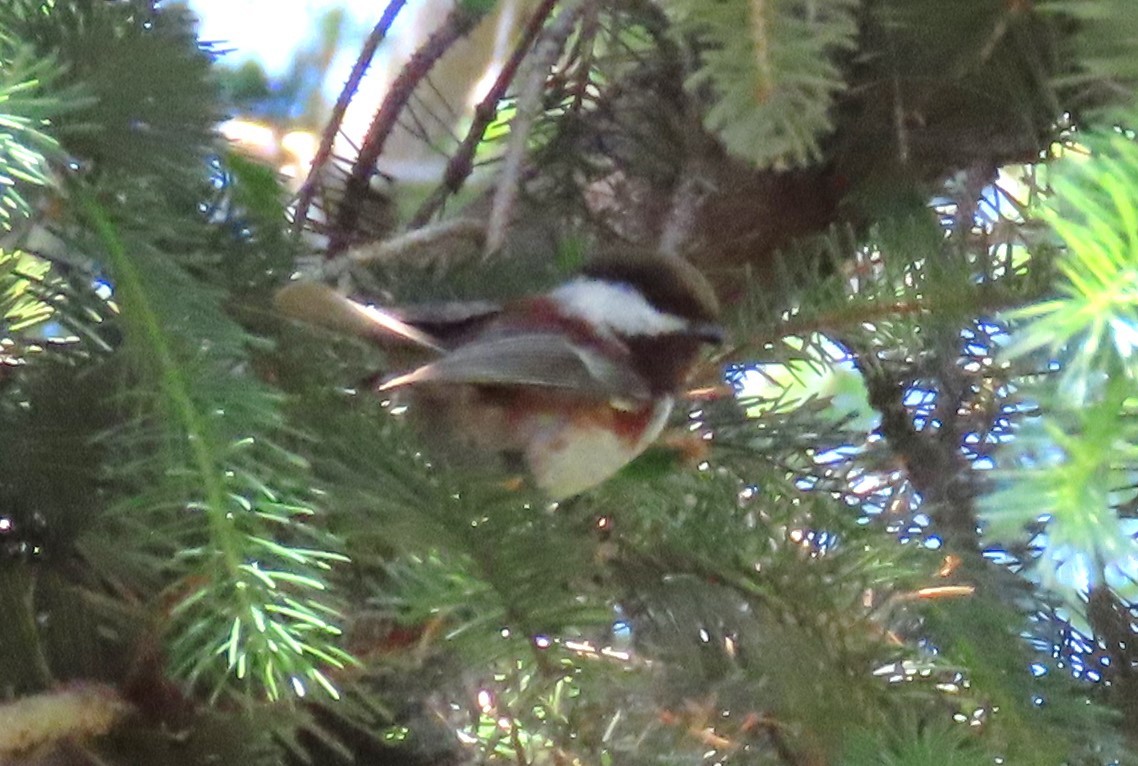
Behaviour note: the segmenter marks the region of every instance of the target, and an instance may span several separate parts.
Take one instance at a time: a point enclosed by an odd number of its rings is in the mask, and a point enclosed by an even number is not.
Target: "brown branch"
[[[959,334],[946,329],[932,329],[932,335],[936,339],[937,389],[934,418],[940,425],[930,437],[949,473],[938,477],[940,484],[932,499],[940,499],[939,508],[935,504],[930,515],[948,545],[947,550],[953,550],[952,541],[956,541],[956,548],[969,552],[979,550],[978,517],[975,500],[975,486],[968,478],[972,467],[961,450],[965,436],[962,432],[961,409],[970,396],[971,385],[957,362],[961,352]]]
[[[330,258],[335,257],[349,245],[350,232],[354,231],[358,223],[362,203],[387,139],[397,125],[399,118],[418,85],[426,78],[435,64],[457,41],[471,32],[483,14],[460,4],[454,8],[442,24],[411,57],[392,84],[366,132],[346,183],[344,196],[337,213],[326,256]]]
[[[913,298],[896,301],[875,301],[844,307],[812,317],[792,318],[772,328],[767,332],[753,336],[732,345],[713,355],[710,362],[717,365],[748,353],[761,352],[768,343],[782,338],[809,335],[815,333],[833,333],[846,328],[857,327],[865,323],[907,317],[920,314],[934,314],[943,309],[955,308],[955,302],[947,304],[923,298]],[[974,313],[978,315],[1003,311],[1019,307],[1037,299],[1037,294],[1016,294],[985,290],[985,286],[979,286],[976,291],[979,297],[974,307]]]
[[[584,15],[582,23],[582,28],[576,46],[580,54],[580,59],[577,64],[578,76],[573,92],[573,98],[569,111],[575,114],[580,112],[584,102],[590,80],[590,75],[595,58],[594,50],[596,38],[600,30],[599,12],[596,6],[590,6]]]
[[[510,733],[511,745],[514,751],[516,761],[519,766],[528,766],[529,760],[519,734],[519,728],[515,719],[511,717],[510,722]]]
[[[308,211],[315,196],[319,178],[325,165],[331,157],[334,142],[342,124],[346,111],[360,84],[374,56],[379,44],[384,40],[396,17],[406,3],[406,0],[391,0],[381,17],[367,38],[335,104],[306,178],[298,192],[293,222],[293,234],[299,233],[306,223]]]
[[[0,706],[0,719],[5,723],[0,729],[0,760],[8,764],[7,759],[32,750],[50,751],[51,746],[76,738],[95,737],[104,735],[116,727],[133,709],[116,688],[104,684],[91,682],[74,682],[66,686],[42,693],[21,697]]]
[[[473,171],[473,158],[486,130],[498,115],[498,105],[505,96],[516,75],[520,65],[559,0],[542,0],[529,19],[518,42],[489,91],[475,109],[473,121],[462,142],[447,163],[441,182],[420,206],[411,219],[408,227],[413,229],[425,225],[439,210],[448,197],[458,192]]]
[[[728,347],[713,355],[708,363],[717,367],[728,360],[737,358],[747,353],[762,351],[767,344],[781,338],[810,335],[816,332],[825,332],[858,325],[875,320],[901,317],[933,310],[931,304],[915,300],[877,302],[840,309],[804,319],[792,319],[773,327],[772,331],[751,337]]]
[[[1138,619],[1133,606],[1124,602],[1104,583],[1100,575],[1100,583],[1092,587],[1088,595],[1087,616],[1096,639],[1111,662],[1103,672],[1110,687],[1109,698],[1114,707],[1121,712],[1123,721],[1122,730],[1129,733],[1129,741],[1138,745],[1138,671],[1134,664],[1138,654],[1134,647],[1134,637],[1138,630]]]
[[[509,140],[503,160],[503,166],[494,196],[487,229],[486,254],[500,250],[520,186],[528,139],[533,127],[543,110],[543,91],[550,70],[557,60],[582,11],[590,0],[566,0],[560,12],[537,42],[518,96],[516,115],[511,123]]]
[[[459,218],[440,222],[434,226],[415,229],[377,244],[353,249],[345,257],[353,264],[385,263],[405,259],[410,255],[423,253],[432,249],[437,252],[445,249],[448,244],[453,250],[456,245],[472,243],[478,247],[482,245],[485,232],[484,223],[478,220]]]
[[[960,449],[962,436],[957,421],[957,413],[967,390],[955,374],[955,355],[947,343],[941,342],[936,350],[939,369],[935,418],[941,422],[938,429],[918,430],[904,400],[905,388],[899,379],[880,364],[872,350],[858,348],[848,340],[842,343],[851,350],[865,382],[869,404],[881,415],[880,432],[888,442],[892,452],[902,460],[911,484],[920,494],[935,531],[944,542],[945,550],[974,558],[980,549],[974,486],[968,479],[971,467]]]

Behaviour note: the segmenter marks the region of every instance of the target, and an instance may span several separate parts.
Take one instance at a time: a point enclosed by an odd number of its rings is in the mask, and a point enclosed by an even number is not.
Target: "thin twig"
[[[449,100],[436,85],[432,77],[429,74],[425,79],[425,83],[433,94],[438,100],[440,107],[446,111],[449,120],[445,121],[432,114],[439,123],[449,132],[452,126],[460,121],[462,115],[456,110]]]
[[[515,719],[511,717],[510,722],[510,737],[516,760],[517,766],[528,766],[529,760],[519,734],[519,728]]]
[[[326,257],[335,257],[349,245],[350,233],[355,230],[359,218],[361,203],[384,146],[416,88],[430,72],[434,65],[457,41],[473,30],[483,13],[460,4],[454,8],[443,23],[412,56],[396,78],[369,126],[347,180],[344,197],[337,213]]]
[[[590,81],[590,76],[595,57],[594,53],[597,34],[600,28],[599,13],[595,6],[590,6],[583,19],[582,28],[577,46],[580,52],[580,59],[577,65],[578,75],[570,108],[570,112],[576,114],[581,111]]]
[[[450,141],[457,142],[458,138],[453,129],[453,125],[459,121],[454,115],[454,110],[447,101],[442,101],[441,105],[451,118],[450,120],[442,118],[428,100],[421,95],[415,94],[408,105],[408,109],[420,109],[425,113],[427,120],[417,118],[416,122],[422,126],[425,141],[430,141],[430,134],[427,129],[428,120],[441,130]],[[431,149],[446,156],[445,152],[432,144]],[[430,85],[430,77],[426,77],[424,82]],[[431,84],[432,91],[437,90]],[[443,97],[439,93],[440,101]]]
[[[431,153],[447,157],[446,152],[432,143],[429,129],[424,121],[418,114],[416,106],[416,99],[412,98],[407,104],[405,108],[406,117],[401,117],[398,123],[400,127],[419,140]],[[430,117],[434,116],[429,108],[424,107]],[[420,106],[423,106],[420,99]]]
[[[379,45],[384,38],[407,0],[391,0],[381,17],[367,38],[335,104],[306,178],[298,193],[293,223],[293,233],[299,233],[305,225],[308,211],[315,196],[318,182],[324,166],[331,157],[333,146],[349,104],[357,91]]]
[[[516,76],[518,68],[559,0],[542,0],[529,19],[517,44],[487,94],[475,109],[473,121],[462,142],[448,162],[441,182],[420,206],[411,219],[409,228],[417,228],[426,224],[439,210],[447,198],[458,191],[473,171],[473,158],[486,130],[498,115],[498,106]]]
[[[875,301],[844,307],[812,317],[792,318],[753,336],[745,339],[713,355],[712,360],[715,364],[742,357],[749,353],[762,351],[767,344],[784,337],[808,335],[815,332],[832,332],[872,322],[927,313],[931,314],[956,306],[923,298],[914,298],[895,301]],[[1031,301],[1037,294],[1015,294],[979,289],[975,291],[977,298],[974,308],[976,312],[985,314],[998,312],[1021,306]]]
[[[462,241],[476,243],[480,246],[485,230],[483,221],[459,218],[442,222],[435,226],[412,230],[394,238],[383,241],[372,247],[358,248],[350,251],[345,255],[351,263],[363,265],[374,263],[384,263],[402,259],[412,253],[432,247],[438,249],[441,243]]]
[[[542,96],[549,71],[557,60],[583,9],[590,0],[567,0],[559,13],[536,44],[525,76],[522,80],[518,98],[516,114],[510,126],[510,134],[487,228],[486,254],[500,251],[505,238],[505,232],[518,194],[527,144],[532,129],[543,110]]]

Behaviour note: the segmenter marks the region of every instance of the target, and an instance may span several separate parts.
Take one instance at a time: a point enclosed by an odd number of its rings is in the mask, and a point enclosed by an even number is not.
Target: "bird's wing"
[[[285,315],[343,333],[371,339],[384,343],[395,341],[409,342],[441,353],[444,349],[435,337],[421,330],[388,311],[356,302],[342,295],[326,285],[312,281],[296,281],[288,284],[274,295],[274,303],[277,309]]]
[[[387,390],[420,383],[438,383],[545,387],[596,398],[616,398],[646,401],[652,398],[646,381],[628,365],[597,352],[577,345],[562,335],[538,332],[502,334],[462,345],[437,360],[384,382],[378,390]]]
[[[480,300],[476,301],[455,301],[414,304],[402,306],[391,310],[395,316],[442,339],[464,333],[491,320],[502,312],[502,304],[491,301]]]

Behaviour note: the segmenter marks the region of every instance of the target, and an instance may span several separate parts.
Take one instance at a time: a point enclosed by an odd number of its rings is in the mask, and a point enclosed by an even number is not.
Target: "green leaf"
[[[993,761],[993,756],[981,747],[976,736],[970,732],[964,723],[953,724],[947,720],[924,724],[904,718],[887,726],[854,734],[845,756],[840,762],[841,766],[989,766]]]

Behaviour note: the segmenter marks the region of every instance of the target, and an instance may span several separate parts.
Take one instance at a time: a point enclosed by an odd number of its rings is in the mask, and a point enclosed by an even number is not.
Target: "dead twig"
[[[503,162],[503,166],[493,200],[487,231],[486,255],[501,249],[512,210],[518,194],[528,139],[533,127],[543,110],[543,94],[546,81],[581,13],[591,0],[567,0],[556,18],[552,21],[536,44],[520,88],[515,117],[510,126],[510,135]]]
[[[71,739],[102,736],[114,728],[134,709],[117,688],[105,684],[90,682],[74,682],[69,685],[38,694],[21,697],[0,706],[0,761],[7,763],[8,758],[37,749],[43,749]]]
[[[443,243],[464,242],[475,242],[480,245],[485,232],[483,221],[460,218],[441,222],[434,226],[412,230],[404,234],[368,247],[361,247],[350,251],[345,255],[351,263],[363,265],[375,263],[386,263],[403,259],[412,254],[430,249],[438,250]]]
[[[595,5],[591,5],[584,14],[582,22],[582,28],[575,47],[579,59],[576,66],[577,72],[576,82],[573,88],[573,99],[569,110],[575,114],[580,112],[584,103],[590,81],[590,76],[595,58],[594,48],[597,36],[600,30],[599,12]]]
[[[473,121],[462,142],[448,161],[441,183],[423,202],[412,217],[408,226],[412,229],[423,226],[437,213],[449,196],[457,193],[473,171],[473,158],[486,130],[498,115],[498,105],[505,96],[517,73],[519,67],[559,0],[542,0],[529,19],[516,46],[502,68],[489,91],[475,109]]]
[[[427,76],[437,61],[459,40],[471,32],[483,15],[480,11],[472,10],[460,4],[450,13],[442,24],[411,57],[392,84],[366,132],[346,183],[344,197],[337,213],[326,256],[334,258],[350,244],[350,232],[354,231],[358,222],[361,204],[385,144],[417,87]]]
[[[316,194],[323,168],[331,158],[335,139],[339,132],[345,114],[374,56],[379,44],[384,40],[396,17],[406,3],[406,0],[391,0],[381,17],[367,38],[335,104],[306,178],[298,192],[293,221],[293,233],[298,234],[306,223],[308,211]]]

